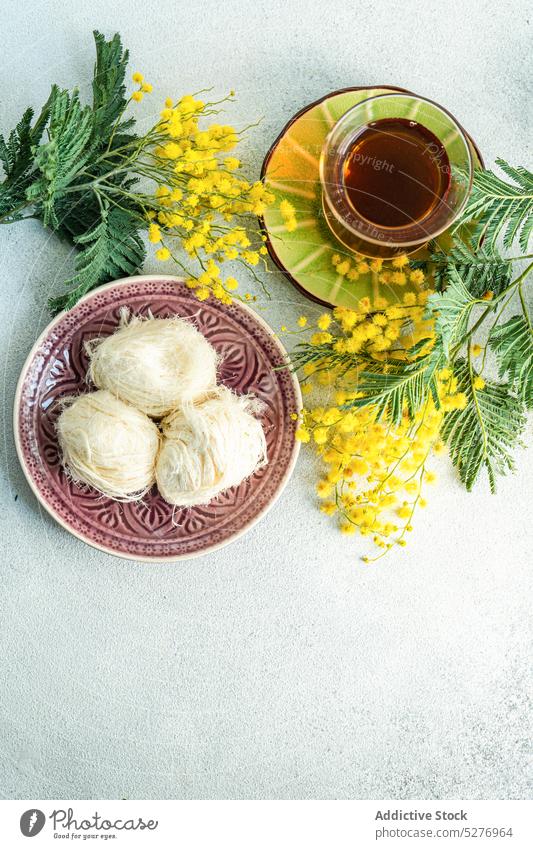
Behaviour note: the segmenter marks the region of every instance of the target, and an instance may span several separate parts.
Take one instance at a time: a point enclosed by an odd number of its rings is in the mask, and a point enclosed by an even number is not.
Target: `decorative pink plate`
[[[290,416],[301,408],[300,388],[288,369],[274,370],[283,363],[286,353],[265,322],[250,309],[236,302],[229,306],[211,300],[201,304],[177,278],[158,275],[128,278],[102,286],[82,299],[73,309],[56,317],[35,344],[22,370],[15,399],[14,428],[17,451],[24,472],[39,501],[63,527],[87,543],[115,555],[131,559],[163,561],[194,557],[228,544],[254,525],[274,503],[290,477],[299,450],[294,437],[295,423]],[[238,487],[229,490],[207,506],[176,510],[162,499],[155,487],[141,502],[124,504],[105,498],[91,488],[80,488],[67,479],[60,462],[55,426],[61,397],[91,390],[85,379],[87,362],[83,343],[94,337],[113,333],[123,305],[137,314],[151,313],[163,317],[175,314],[191,319],[222,356],[218,380],[240,394],[251,392],[266,403],[262,420],[268,447],[268,465]]]

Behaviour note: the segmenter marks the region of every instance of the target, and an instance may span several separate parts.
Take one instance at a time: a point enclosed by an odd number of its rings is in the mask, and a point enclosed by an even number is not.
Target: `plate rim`
[[[390,85],[375,85],[349,86],[332,91],[322,96],[298,110],[285,124],[269,148],[264,158],[261,168],[260,177],[264,180],[271,159],[277,147],[293,124],[307,112],[330,98],[347,93],[365,90],[371,91],[380,90],[411,94],[416,97],[422,97],[409,89]],[[334,309],[335,305],[309,292],[293,275],[285,266],[277,254],[271,240],[270,235],[263,216],[258,216],[260,226],[266,237],[266,245],[270,258],[279,270],[297,291],[309,300],[328,309]],[[485,166],[483,157],[476,142],[470,134],[456,118],[454,114],[450,112],[451,116],[462,130],[474,149],[483,170]]]
[[[49,322],[39,335],[32,346],[22,366],[17,382],[13,405],[13,433],[17,457],[25,478],[38,502],[55,521],[70,534],[87,545],[119,559],[124,559],[140,563],[169,563],[189,560],[208,555],[234,542],[254,527],[270,510],[276,503],[285,489],[293,473],[300,450],[300,442],[295,438],[290,460],[273,498],[263,507],[261,511],[237,531],[221,542],[215,543],[202,550],[191,553],[165,556],[147,556],[139,557],[132,554],[117,551],[91,540],[68,525],[45,500],[35,483],[26,463],[21,443],[19,430],[22,389],[29,367],[43,341],[70,310],[63,310]],[[88,300],[101,292],[127,284],[169,281],[183,284],[186,278],[168,274],[150,274],[148,275],[135,275],[114,280],[93,289],[81,298],[75,306]],[[269,324],[247,304],[237,302],[237,306],[252,317],[270,336],[284,357],[289,358],[288,352]],[[299,382],[295,374],[291,371],[291,379],[295,394],[296,403],[301,410],[303,401]]]

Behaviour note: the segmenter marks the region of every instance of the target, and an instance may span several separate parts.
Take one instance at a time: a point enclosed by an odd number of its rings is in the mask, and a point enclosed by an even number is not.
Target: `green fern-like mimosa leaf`
[[[497,476],[514,469],[513,449],[519,444],[519,438],[525,424],[525,417],[521,400],[509,384],[486,381],[484,389],[476,389],[474,383],[476,375],[464,358],[454,363],[454,375],[457,380],[457,390],[465,394],[467,399],[465,409],[456,409],[446,413],[441,430],[442,438],[448,443],[451,458],[466,488],[471,490],[482,468],[487,468],[491,490],[495,491]]]
[[[490,334],[489,343],[497,358],[499,367],[500,377],[506,375],[528,408],[533,408],[533,331],[528,315],[515,315],[506,322],[495,327]]]
[[[478,248],[482,243],[489,249],[493,247],[499,235],[503,235],[503,243],[506,248],[510,248],[516,238],[522,250],[526,253],[533,228],[533,174],[523,167],[514,168],[499,158],[496,163],[513,182],[507,182],[489,170],[474,171],[472,190],[466,206],[456,225],[456,230],[467,222],[476,221],[475,243]]]
[[[121,276],[135,273],[142,265],[145,255],[145,250],[139,232],[141,223],[136,215],[125,210],[114,208],[110,210],[104,210],[102,216],[96,225],[88,232],[76,238],[75,242],[81,249],[76,260],[76,273],[65,285],[72,287],[66,294],[50,300],[49,304],[53,312],[71,308],[83,295],[96,286]]]

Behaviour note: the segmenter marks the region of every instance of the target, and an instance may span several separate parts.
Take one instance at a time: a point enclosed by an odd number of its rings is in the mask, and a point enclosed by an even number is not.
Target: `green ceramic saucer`
[[[319,180],[319,158],[325,138],[336,121],[352,107],[366,98],[392,91],[407,91],[390,86],[380,86],[368,88],[349,88],[332,93],[304,108],[289,121],[270,149],[263,163],[262,174],[267,184],[276,194],[279,200],[286,199],[295,207],[298,224],[297,229],[290,233],[285,228],[279,209],[279,203],[267,209],[262,222],[268,239],[267,244],[271,258],[292,283],[306,296],[323,305],[354,307],[363,296],[375,296],[377,289],[377,275],[370,272],[360,275],[356,281],[350,281],[337,274],[331,260],[334,254],[349,257],[354,257],[333,235],[323,217],[321,188]],[[473,140],[467,135],[472,151],[475,168],[483,168],[483,160]],[[439,236],[439,244],[444,248],[451,243],[449,233]],[[427,258],[427,251],[422,249],[413,255],[412,259]]]

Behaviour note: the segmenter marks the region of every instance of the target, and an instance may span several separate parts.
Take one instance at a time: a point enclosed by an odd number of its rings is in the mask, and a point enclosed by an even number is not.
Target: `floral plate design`
[[[212,299],[201,304],[178,278],[156,275],[134,277],[107,284],[88,294],[73,309],[56,317],[37,340],[22,370],[15,397],[14,428],[16,447],[23,471],[39,501],[64,528],[92,546],[123,558],[150,561],[171,561],[198,556],[228,544],[251,528],[272,506],[287,483],[295,463],[300,444],[294,439],[295,421],[290,417],[302,407],[298,382],[287,369],[275,370],[285,362],[286,353],[266,323],[247,307],[237,303],[226,306]],[[268,447],[268,465],[240,485],[225,492],[207,506],[178,510],[163,500],[155,487],[141,502],[120,503],[104,497],[90,487],[82,488],[69,481],[61,465],[55,427],[62,397],[92,390],[86,381],[87,360],[83,344],[93,337],[111,334],[118,324],[120,309],[126,305],[136,314],[164,317],[177,314],[191,320],[221,355],[218,380],[240,394],[253,393],[266,404],[262,419]]]
[[[378,292],[377,275],[370,272],[360,275],[356,282],[351,282],[337,273],[331,261],[333,253],[353,258],[352,253],[336,240],[324,219],[319,172],[320,155],[326,137],[333,126],[350,108],[370,97],[394,91],[413,93],[393,86],[376,86],[343,89],[329,94],[302,109],[287,123],[265,157],[261,175],[280,200],[287,199],[295,207],[298,226],[293,232],[287,232],[277,203],[265,211],[262,222],[267,238],[267,246],[272,260],[300,292],[312,300],[327,307],[342,306],[354,308],[362,297],[375,298]],[[471,137],[466,133],[472,149],[474,168],[484,167],[482,157]],[[450,236],[445,232],[437,240],[445,250],[450,244]],[[423,248],[412,255],[412,259],[426,259],[429,253]]]

